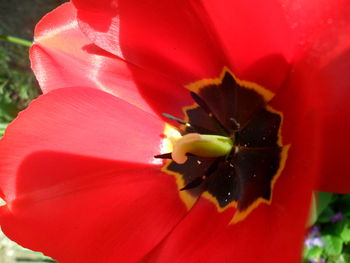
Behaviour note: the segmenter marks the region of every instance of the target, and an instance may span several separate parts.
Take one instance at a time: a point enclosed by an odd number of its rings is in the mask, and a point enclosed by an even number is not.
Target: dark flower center
[[[212,135],[218,135],[230,138],[234,138],[232,150],[223,156],[212,158],[188,153],[186,162],[180,164],[172,160],[171,153],[156,156],[156,158],[165,158],[169,159],[163,169],[166,172],[177,176],[180,191],[184,191],[190,196],[195,198],[201,195],[214,202],[221,211],[233,205],[237,210],[234,217],[233,222],[240,221],[261,203],[270,203],[274,184],[283,169],[289,146],[283,146],[280,131],[282,123],[282,114],[270,107],[267,103],[274,94],[255,84],[238,80],[226,69],[221,78],[216,80],[200,82],[192,87],[191,95],[195,102],[193,106],[185,108],[185,120],[181,120],[167,114],[163,115],[182,124],[179,128],[182,135],[193,133]]]

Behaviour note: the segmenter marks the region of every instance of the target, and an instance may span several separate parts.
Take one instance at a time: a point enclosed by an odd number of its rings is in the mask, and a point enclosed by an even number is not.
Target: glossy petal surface
[[[179,84],[184,85],[203,78],[216,76],[227,63],[224,58],[224,54],[216,41],[215,36],[202,22],[206,17],[201,14],[196,15],[203,10],[197,10],[196,4],[191,1],[175,0],[176,1],[122,0],[101,1],[97,5],[89,1],[76,0],[72,2],[78,7],[78,18],[82,31],[98,46],[145,69],[151,69],[167,76]]]
[[[326,25],[337,19],[338,12],[348,9],[348,1],[340,0],[335,1],[325,0],[320,1],[318,0],[260,0],[252,2],[246,1],[233,1],[227,0],[219,1],[211,0],[209,1],[201,1],[204,7],[207,12],[213,28],[221,42],[226,55],[231,63],[232,70],[241,78],[253,81],[263,85],[270,89],[277,90],[281,85],[290,68],[287,64],[293,61],[296,53],[303,52],[308,42],[312,41],[311,37],[315,31],[324,30]]]
[[[42,251],[62,262],[134,262],[152,249],[174,226],[185,215],[186,209],[179,197],[174,177],[160,173],[160,167],[151,164],[153,154],[159,152],[160,139],[159,135],[162,131],[163,123],[149,114],[107,93],[89,88],[67,88],[50,92],[38,99],[10,125],[0,143],[1,169],[1,187],[7,206],[1,207],[0,220],[3,231],[11,238],[29,248]]]
[[[256,82],[267,87],[272,90],[277,90],[283,82],[290,69],[289,63],[293,61],[295,54],[304,49],[314,32],[320,30],[337,18],[337,11],[347,8],[347,0],[332,1],[326,0],[299,1],[272,0],[266,1],[260,0],[253,3],[242,1],[216,0],[204,1],[187,1],[181,0],[157,3],[149,0],[138,1],[122,0],[111,0],[99,1],[99,5],[92,1],[72,0],[79,10],[78,17],[81,28],[92,41],[99,46],[144,68],[151,68],[170,76],[174,76],[184,84],[206,77],[213,77],[213,73],[217,74],[223,65],[231,67],[239,77]]]
[[[80,32],[76,18],[76,11],[72,4],[66,3],[45,16],[38,24],[35,31],[35,43],[32,47],[30,53],[32,63],[32,67],[37,78],[44,93],[59,88],[66,87],[83,86],[95,88],[103,90],[123,99],[149,112],[153,112],[152,107],[157,109],[161,112],[166,112],[179,115],[180,110],[184,103],[189,103],[189,97],[182,87],[160,75],[147,69],[141,69],[131,65],[110,53],[107,52],[94,45],[91,41]],[[154,106],[146,103],[143,97],[144,92],[154,102]],[[167,100],[156,100],[157,96],[168,98]],[[138,86],[142,85],[142,91]],[[138,82],[134,82],[136,77]]]
[[[349,67],[350,67],[350,1],[343,1],[343,7],[336,10],[326,24],[323,24],[321,28],[313,34],[312,39],[304,53],[299,54],[293,75],[293,79],[302,90],[308,90],[312,93],[312,102],[314,106],[314,110],[317,114],[322,124],[318,132],[319,136],[320,168],[320,180],[319,190],[340,193],[350,193],[350,177],[349,154],[350,142],[348,132],[350,128],[350,109],[349,105],[350,87]]]

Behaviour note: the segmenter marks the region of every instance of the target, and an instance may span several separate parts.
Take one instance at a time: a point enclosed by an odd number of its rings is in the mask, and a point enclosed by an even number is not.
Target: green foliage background
[[[11,121],[16,116],[18,112],[26,107],[31,100],[38,96],[40,92],[34,76],[31,72],[28,54],[28,48],[10,43],[5,42],[0,40],[0,134],[1,135],[7,123]],[[2,34],[22,38],[31,41],[33,36],[34,27],[41,17],[57,6],[68,0],[32,0],[28,1],[20,0],[13,0],[9,1],[0,1],[0,39]]]
[[[304,262],[321,263],[350,263],[350,195],[339,195],[327,193],[318,193],[316,208],[314,212],[316,220],[315,224],[310,228],[310,232],[306,239],[306,244],[311,241],[318,241],[316,242],[310,242],[314,244],[310,246],[305,245],[304,252]]]
[[[24,47],[8,43],[1,43],[0,48],[0,124],[0,128],[3,129],[6,124],[15,118],[18,112],[25,108],[31,100],[37,97],[40,92],[34,77],[29,68],[28,54],[28,49]]]

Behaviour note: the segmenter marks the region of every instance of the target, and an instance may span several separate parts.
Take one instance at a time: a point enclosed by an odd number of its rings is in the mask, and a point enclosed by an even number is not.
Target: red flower
[[[173,263],[252,262],[298,262],[309,207],[310,193],[316,189],[350,193],[349,167],[346,159],[350,143],[347,137],[350,109],[347,104],[349,91],[350,2],[345,0],[269,1],[221,1],[77,0],[60,7],[50,13],[37,25],[34,44],[30,52],[33,69],[45,94],[31,104],[9,127],[0,143],[0,184],[3,197],[7,204],[0,209],[0,224],[8,236],[23,245],[51,256],[61,262],[169,262]],[[283,171],[274,184],[270,201],[261,203],[239,222],[232,222],[236,208],[218,209],[218,205],[201,196],[186,207],[173,175],[162,171],[162,165],[152,157],[160,152],[165,122],[159,115],[164,112],[183,118],[182,108],[194,104],[185,86],[194,83],[220,83],[224,68],[231,70],[240,80],[258,83],[276,95],[268,102],[270,108],[283,113],[281,136],[284,145],[291,144]]]

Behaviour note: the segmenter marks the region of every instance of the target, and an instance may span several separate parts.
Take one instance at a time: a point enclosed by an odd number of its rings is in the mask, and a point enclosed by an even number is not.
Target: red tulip
[[[346,99],[350,93],[348,68],[350,64],[350,2],[345,0],[297,0],[218,1],[72,0],[45,16],[37,26],[30,54],[33,68],[44,94],[30,105],[9,127],[0,143],[0,185],[6,205],[0,209],[0,223],[3,230],[10,238],[31,249],[41,251],[61,262],[217,263],[226,262],[299,262],[302,243],[312,191],[317,190],[350,193],[350,180],[347,159],[350,142],[347,137],[350,109]],[[205,144],[203,152],[194,150],[184,165],[170,160],[167,165],[153,156],[161,154],[166,119],[160,113],[166,113],[184,119],[182,109],[194,103],[187,88],[200,87],[193,96],[199,110],[209,108],[215,121],[225,131],[212,133],[232,139],[234,150],[229,155],[205,156],[209,146]],[[232,105],[222,87],[236,81],[241,92],[250,93],[242,108],[254,113],[247,123],[261,123],[252,129],[270,132],[274,126],[274,149],[282,149],[270,160],[263,153],[247,164],[236,151],[245,150],[240,145],[245,135],[242,129],[227,128],[226,108]],[[259,163],[266,160],[274,169],[265,187],[253,182],[244,171],[262,172],[269,169]],[[238,170],[243,171],[232,184],[236,195],[225,204],[220,203],[227,185],[219,180]],[[216,160],[215,171],[208,174],[187,163],[195,158],[197,153],[209,167]],[[195,181],[174,174],[169,162],[184,174],[199,175]],[[190,126],[203,125],[203,118],[189,117]],[[237,118],[231,118],[235,124],[244,114],[239,105]],[[255,109],[268,114],[267,121],[263,121]],[[239,168],[227,167],[227,160]],[[197,143],[203,133],[193,137]],[[279,120],[270,125],[271,117]]]

